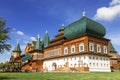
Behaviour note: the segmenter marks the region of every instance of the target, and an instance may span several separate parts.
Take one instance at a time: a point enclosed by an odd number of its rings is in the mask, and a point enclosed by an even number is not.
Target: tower
[[[49,46],[50,40],[49,36],[47,31],[46,31],[43,41],[43,45],[44,49],[45,47]]]
[[[34,47],[34,50],[38,50],[36,51],[41,50],[42,52],[42,42],[40,41],[40,37],[38,33],[38,38]]]
[[[13,54],[12,54],[14,58],[20,57],[21,53],[21,51],[19,43],[17,41],[17,43],[13,51],[12,50]]]

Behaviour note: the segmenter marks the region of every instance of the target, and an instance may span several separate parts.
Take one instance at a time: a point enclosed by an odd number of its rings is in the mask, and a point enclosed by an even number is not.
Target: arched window
[[[97,53],[101,53],[101,46],[99,45],[97,45]]]
[[[80,43],[82,44],[79,44],[79,52],[84,52],[84,43]]]
[[[107,47],[105,45],[103,48],[104,53],[107,54]]]
[[[72,45],[71,48],[71,53],[75,53],[75,45]]]
[[[68,54],[68,47],[65,47],[64,50],[64,54]]]
[[[93,53],[94,49],[94,44],[93,43],[89,43],[89,51],[92,51]]]

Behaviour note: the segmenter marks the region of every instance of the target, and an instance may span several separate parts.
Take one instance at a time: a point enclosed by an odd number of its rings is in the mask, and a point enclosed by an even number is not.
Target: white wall
[[[73,66],[77,67],[81,66],[79,67],[87,67],[88,66],[90,71],[97,71],[110,72],[110,62],[109,57],[104,57],[103,56],[101,61],[100,58],[101,60],[101,56],[91,55],[77,55],[77,56],[63,57],[54,59],[46,60],[43,62],[43,66],[44,70],[46,68],[48,68],[49,71],[54,70],[53,66],[51,65],[54,63],[56,63],[58,69],[60,66],[64,67],[65,63],[68,62],[68,66],[71,67],[75,67]],[[96,59],[98,56],[98,60]],[[91,58],[92,59],[89,58],[90,56]],[[95,59],[93,59],[94,56]],[[106,59],[104,60],[103,61],[104,58]],[[91,66],[90,64],[91,62]],[[97,64],[98,62],[98,66]],[[102,63],[102,67],[101,65]],[[109,60],[106,60],[107,59]]]
[[[110,58],[108,57],[99,56],[93,55],[88,55],[88,66],[90,71],[94,71],[105,72],[110,72],[111,71],[110,68]],[[92,59],[89,58],[90,56],[91,58]],[[94,56],[94,60],[93,58]],[[102,57],[102,61],[101,59]],[[90,64],[91,62],[91,66]],[[96,59],[97,58],[99,59]]]

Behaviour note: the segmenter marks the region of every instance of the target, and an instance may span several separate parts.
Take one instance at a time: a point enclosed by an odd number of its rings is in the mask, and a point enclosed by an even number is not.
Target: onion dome
[[[82,18],[77,21],[74,22],[67,26],[64,31],[64,36],[68,39],[70,39],[78,37],[86,34],[95,36],[100,37],[104,37],[106,32],[105,28],[104,27],[104,26],[97,22],[90,19],[85,16],[82,17]]]

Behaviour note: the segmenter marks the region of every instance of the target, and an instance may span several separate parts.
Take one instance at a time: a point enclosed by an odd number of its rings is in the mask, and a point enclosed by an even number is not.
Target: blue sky
[[[51,39],[57,34],[58,30],[63,23],[66,26],[71,23],[81,18],[82,16],[82,12],[85,11],[86,11],[86,16],[98,22],[99,22],[105,26],[107,32],[105,37],[109,38],[112,42],[119,54],[120,52],[120,33],[119,35],[120,27],[120,0],[0,0],[0,17],[4,17],[2,18],[8,21],[7,22],[6,27],[7,27],[11,28],[10,33],[11,40],[7,41],[12,45],[12,50],[16,44],[16,39],[19,39],[19,42],[21,46],[21,48],[23,52],[22,55],[24,52],[24,48],[27,42],[29,42],[37,37],[37,33],[38,35],[39,33],[42,40],[46,30],[47,30]],[[12,51],[8,52],[5,52],[5,54],[0,54],[0,62],[8,60],[12,52]]]

